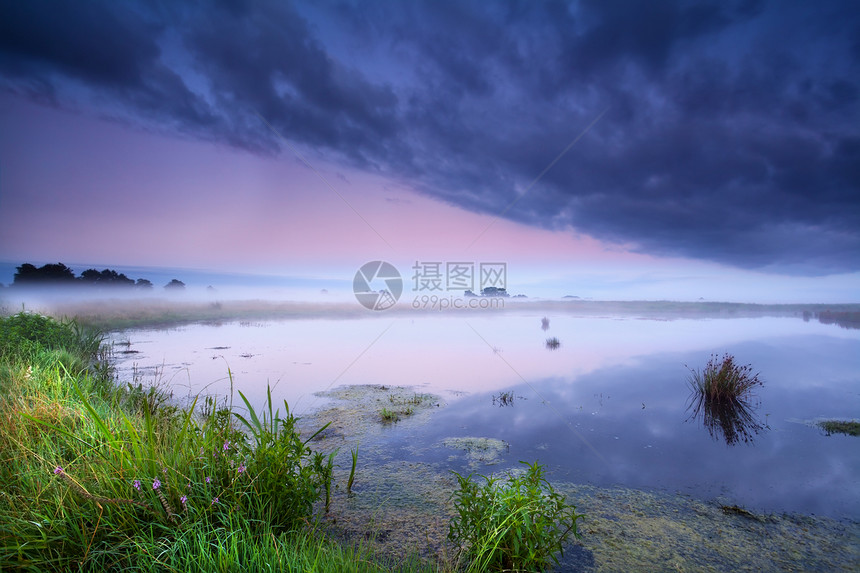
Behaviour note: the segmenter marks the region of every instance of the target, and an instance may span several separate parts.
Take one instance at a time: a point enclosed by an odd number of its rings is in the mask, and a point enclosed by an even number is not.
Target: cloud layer
[[[473,211],[496,214],[534,226],[580,232],[650,254],[687,257],[780,273],[816,275],[860,270],[860,9],[855,2],[666,1],[657,3],[587,0],[576,2],[337,2],[297,4],[233,0],[195,3],[31,2],[4,3],[0,15],[0,87],[44,103],[87,112],[186,137],[213,141],[258,153],[291,153],[266,122],[291,143],[329,160],[402,179],[423,193]]]

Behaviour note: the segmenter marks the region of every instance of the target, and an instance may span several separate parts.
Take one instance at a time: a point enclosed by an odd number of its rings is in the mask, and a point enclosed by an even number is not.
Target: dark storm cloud
[[[662,1],[502,2],[363,2],[291,4],[235,1],[217,3],[4,3],[0,20],[0,80],[5,88],[57,105],[84,108],[106,98],[115,106],[98,112],[259,152],[276,153],[281,143],[256,114],[260,114],[291,142],[309,146],[331,159],[407,179],[423,192],[463,207],[553,229],[573,229],[651,253],[699,258],[741,267],[802,274],[860,271],[860,40],[860,11],[853,2]],[[605,109],[602,119],[524,195],[535,178]]]

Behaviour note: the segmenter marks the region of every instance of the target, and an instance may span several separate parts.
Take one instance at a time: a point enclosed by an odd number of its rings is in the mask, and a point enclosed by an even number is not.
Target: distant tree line
[[[16,267],[12,286],[61,286],[84,285],[103,287],[131,287],[144,290],[151,290],[153,286],[152,282],[146,279],[140,278],[135,281],[124,274],[110,269],[99,271],[95,269],[84,270],[77,278],[71,269],[62,263],[48,264],[38,267],[28,263]],[[185,289],[185,284],[177,279],[173,279],[163,287],[168,290]]]

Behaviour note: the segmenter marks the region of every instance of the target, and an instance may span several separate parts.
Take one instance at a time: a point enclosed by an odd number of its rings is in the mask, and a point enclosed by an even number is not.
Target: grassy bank
[[[495,570],[547,564],[576,531],[574,508],[553,493],[538,464],[530,465],[534,479],[491,482],[494,496],[476,495],[470,477],[460,479],[462,490],[454,503],[470,518],[451,521],[451,532],[462,551],[442,564],[421,562],[410,554],[377,558],[368,544],[343,539],[342,532],[330,528],[336,519],[326,520],[333,488],[335,450],[324,454],[309,445],[329,424],[303,437],[286,403],[275,409],[271,396],[259,411],[237,390],[243,413],[213,398],[199,398],[186,408],[177,407],[155,388],[116,385],[100,334],[78,324],[24,312],[0,319],[0,571],[354,571],[358,572],[458,570],[485,571],[479,557],[496,564]],[[486,531],[476,527],[498,513],[496,499],[505,499],[513,510],[498,526]],[[346,491],[350,492],[358,456],[355,450]],[[555,528],[555,515],[571,522]]]
[[[20,313],[0,320],[0,569],[4,571],[295,571],[384,571],[363,546],[333,543],[315,519],[331,477],[331,458],[312,451],[294,429],[295,419],[284,411],[253,412],[241,420],[210,401],[182,410],[170,405],[152,390],[115,386],[98,334],[70,322],[59,322],[37,315]]]
[[[331,457],[313,451],[324,446],[347,457],[355,443],[346,420],[334,420],[330,408],[303,419],[304,435],[299,436],[284,404],[279,411],[245,409],[242,419],[204,398],[187,409],[176,408],[162,395],[142,387],[116,387],[98,334],[70,322],[60,322],[34,315],[20,314],[0,319],[0,571],[418,571],[466,569],[478,570],[484,554],[506,567],[518,549],[512,540],[531,534],[537,517],[550,515],[542,502],[553,499],[553,489],[536,477],[539,487],[501,477],[460,479],[460,494],[448,469],[385,457],[372,461],[373,440],[363,441],[353,495],[346,494],[348,462],[332,475]],[[746,510],[730,512],[736,501],[702,502],[679,496],[553,482],[558,500],[576,500],[583,540],[566,546],[561,562],[563,570],[614,571],[655,570],[857,570],[860,524],[807,516],[765,515]],[[543,562],[553,557],[561,531],[547,523],[534,530],[551,537],[528,542],[526,549],[545,548]],[[422,563],[406,556],[423,541],[441,565]],[[385,398],[386,407],[415,407],[417,419],[419,397],[410,390],[402,399]],[[350,405],[380,427],[379,408]],[[326,518],[324,505],[333,475],[339,488]],[[467,540],[446,553],[436,539]],[[313,432],[331,420],[335,422],[310,443]]]

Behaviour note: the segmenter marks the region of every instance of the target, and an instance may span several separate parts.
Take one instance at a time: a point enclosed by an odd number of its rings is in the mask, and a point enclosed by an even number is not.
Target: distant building
[[[491,287],[485,287],[481,292],[483,297],[508,297],[511,296],[507,293],[505,288]]]
[[[475,297],[479,296],[484,297],[507,297],[511,296],[507,293],[505,288],[491,287],[486,287],[481,290],[481,294],[479,295],[475,293],[471,290],[464,290],[464,297]],[[519,297],[525,297],[525,295],[516,295]]]

